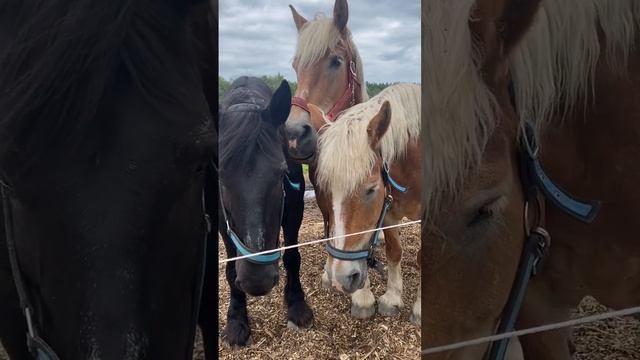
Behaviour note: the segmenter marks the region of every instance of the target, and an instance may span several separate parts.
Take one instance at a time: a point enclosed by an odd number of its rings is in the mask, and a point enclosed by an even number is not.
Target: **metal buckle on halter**
[[[549,233],[543,227],[537,227],[532,230],[532,234],[539,235],[540,239],[537,245],[537,249],[538,255],[534,261],[533,265],[532,274],[534,276],[538,274],[541,270],[545,262],[546,256],[549,248],[551,244],[551,238]]]

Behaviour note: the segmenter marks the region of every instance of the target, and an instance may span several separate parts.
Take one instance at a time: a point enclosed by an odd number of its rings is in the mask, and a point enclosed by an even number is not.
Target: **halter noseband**
[[[347,85],[342,95],[325,115],[329,121],[334,121],[337,117],[339,113],[352,106],[355,105],[356,99],[356,87],[362,87],[357,76],[356,64],[352,57],[350,47],[347,47]],[[290,104],[299,108],[309,113],[308,103],[306,99],[298,96],[293,96]]]
[[[239,256],[250,256],[246,258],[247,261],[261,265],[266,265],[278,262],[281,256],[281,252],[277,249],[274,249],[274,252],[252,256],[253,255],[261,251],[255,251],[244,244],[238,235],[233,230],[230,224],[230,220],[225,206],[224,205],[222,191],[223,187],[221,182],[219,182],[219,195],[220,205],[225,223],[225,230],[227,235],[231,240]],[[300,192],[301,188],[301,184],[291,181],[288,175],[285,174],[284,177],[282,193],[282,203],[280,219],[278,226],[282,223],[284,212],[286,192],[284,188],[285,183],[295,190]],[[214,168],[217,165],[213,164]]]
[[[342,250],[333,246],[328,242],[325,246],[326,251],[330,256],[339,260],[348,261],[357,261],[367,259],[368,266],[382,273],[382,265],[375,257],[375,247],[378,245],[379,235],[382,230],[377,230],[371,236],[366,249],[360,250]],[[391,194],[392,188],[402,193],[406,193],[408,188],[400,185],[391,177],[387,164],[383,163],[381,174],[385,189],[385,199],[376,225],[376,229],[382,227],[387,213],[393,202],[393,198]],[[325,238],[329,235],[328,223],[325,221]]]

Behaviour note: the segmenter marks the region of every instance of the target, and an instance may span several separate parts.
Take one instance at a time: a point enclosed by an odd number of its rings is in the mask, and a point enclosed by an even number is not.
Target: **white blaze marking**
[[[342,206],[343,198],[342,194],[333,192],[332,195],[332,201],[334,222],[334,232],[333,236],[338,238],[333,240],[335,248],[343,250],[345,245],[345,226],[343,217],[342,212]],[[334,258],[332,261],[332,277],[331,275],[333,285],[340,290],[341,286],[336,280],[338,272],[337,271],[337,267],[340,261]]]

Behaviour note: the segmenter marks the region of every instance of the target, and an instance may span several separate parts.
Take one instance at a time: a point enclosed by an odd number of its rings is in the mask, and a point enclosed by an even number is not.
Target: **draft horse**
[[[215,27],[207,25],[214,9],[205,1],[92,0],[0,1],[0,177],[2,200],[0,235],[0,338],[11,359],[191,359],[201,290],[206,225],[203,206],[204,168],[214,154],[216,136],[213,115],[216,79],[211,68],[216,59],[204,55],[213,54]]]
[[[379,232],[353,236],[345,235],[379,227],[398,224],[405,217],[416,220],[421,216],[420,155],[420,86],[413,84],[399,84],[390,86],[368,101],[354,106],[341,113],[335,122],[331,122],[323,112],[313,104],[309,104],[312,123],[319,134],[316,175],[318,184],[317,201],[328,223],[325,229],[325,235],[338,238],[329,242],[326,247],[328,255],[323,278],[323,283],[351,295],[352,301],[351,315],[358,318],[370,318],[375,312],[375,299],[370,289],[368,274],[368,267],[381,268],[374,256]],[[388,316],[396,315],[404,305],[402,299],[403,289],[401,267],[402,246],[398,228],[384,229],[388,271],[387,291],[378,300],[378,313]],[[412,311],[411,322],[420,325],[420,290]]]
[[[536,0],[469,0],[461,1],[433,0],[423,6],[424,115],[422,131],[423,151],[424,226],[423,237],[423,348],[511,330],[568,320],[572,309],[589,294],[608,307],[619,309],[640,304],[640,246],[635,219],[640,218],[640,166],[636,160],[640,147],[640,41],[639,32],[640,10],[636,1],[590,0],[586,1]],[[565,328],[520,338],[524,359],[572,359],[571,328]],[[425,356],[430,359],[481,359],[485,353],[490,360],[503,358],[507,342],[496,342]]]
[[[312,126],[308,104],[315,104],[324,112],[329,120],[334,121],[339,113],[353,105],[366,101],[369,97],[366,91],[362,61],[347,25],[348,19],[348,6],[346,0],[335,0],[333,18],[327,18],[320,13],[310,22],[297,12],[294,7],[290,6],[294,22],[298,31],[297,47],[292,64],[297,76],[297,87],[292,102],[292,107],[285,126],[288,156],[302,163],[310,164],[311,182],[315,181],[313,175],[317,142],[317,135]]]
[[[304,180],[301,164],[286,160],[283,127],[291,106],[291,90],[285,80],[274,94],[262,79],[250,77],[240,77],[233,82],[222,102],[220,115],[219,192],[219,212],[220,234],[223,238],[228,258],[279,248],[279,233],[282,225],[285,246],[297,244],[304,208]],[[246,295],[265,296],[278,283],[280,251],[227,262],[226,277],[230,288],[231,296],[224,336],[227,343],[232,346],[245,346],[249,344],[251,334],[246,305]],[[298,248],[285,250],[283,261],[288,275],[284,293],[287,310],[288,325],[297,328],[307,328],[313,324],[313,313],[305,301],[304,294],[300,281],[300,257]]]

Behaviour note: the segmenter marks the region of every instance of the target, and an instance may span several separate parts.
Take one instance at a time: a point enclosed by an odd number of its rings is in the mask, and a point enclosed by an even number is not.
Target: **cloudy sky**
[[[235,78],[242,75],[273,75],[280,73],[290,80],[295,80],[295,73],[290,65],[295,51],[297,32],[288,5],[292,4],[304,18],[312,19],[316,13],[321,12],[332,18],[334,0],[219,0],[219,74],[225,78]],[[348,24],[363,61],[365,80],[369,82],[420,82],[420,0],[351,0],[349,4],[349,17]]]

